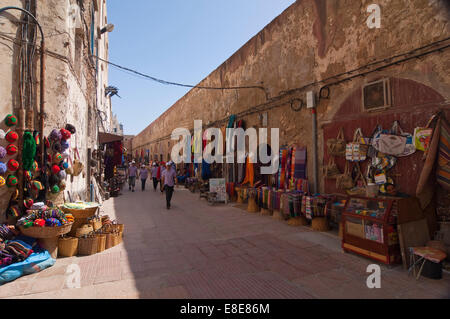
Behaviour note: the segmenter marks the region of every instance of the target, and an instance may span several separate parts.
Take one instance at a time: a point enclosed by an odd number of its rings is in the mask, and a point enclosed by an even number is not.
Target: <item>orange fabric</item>
[[[253,187],[254,183],[254,170],[253,163],[250,163],[250,159],[251,158],[247,157],[246,164],[246,174],[243,182],[241,183],[243,184],[250,183],[250,186]]]

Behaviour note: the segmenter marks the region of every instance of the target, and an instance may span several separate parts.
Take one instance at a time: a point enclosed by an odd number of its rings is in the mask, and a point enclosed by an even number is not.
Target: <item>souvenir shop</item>
[[[123,143],[123,136],[99,132],[99,150],[93,152],[92,157],[94,160],[95,167],[100,167],[101,174],[96,174],[97,184],[102,197],[106,199],[119,196],[125,182],[125,172],[124,167],[125,159]]]
[[[369,135],[365,135],[359,127],[354,128],[352,140],[345,140],[343,129],[332,126],[335,132],[325,129],[323,178],[325,182],[325,193],[312,194],[308,182],[306,165],[307,151],[305,147],[294,145],[280,148],[280,167],[275,175],[258,176],[260,164],[252,164],[247,160],[246,164],[227,164],[226,187],[230,199],[242,205],[250,212],[268,215],[294,226],[310,226],[313,230],[335,232],[342,244],[343,251],[350,252],[387,264],[402,264],[407,269],[414,264],[415,257],[422,253],[421,247],[437,256],[433,263],[428,261],[424,269],[438,277],[446,256],[450,254],[450,217],[448,137],[450,133],[445,113],[437,112],[422,126],[416,126],[409,132],[403,129],[400,121],[392,121],[387,128],[376,124]],[[417,175],[423,175],[420,180],[411,185],[399,179],[399,165],[413,166],[416,160],[425,161]],[[431,214],[421,198],[416,196],[415,187],[427,188],[430,182],[435,185],[436,193],[432,195],[436,214]],[[409,249],[415,247],[418,253],[409,253]],[[415,192],[409,191],[412,186]]]
[[[85,173],[76,145],[71,145],[71,140],[76,134],[75,126],[68,124],[61,128],[54,128],[48,136],[40,138],[40,132],[21,127],[16,115],[8,114],[1,124],[0,169],[0,186],[1,196],[9,198],[9,206],[2,214],[6,214],[5,222],[0,225],[0,285],[10,282],[24,275],[36,273],[54,265],[57,258],[88,255],[100,252],[122,242],[123,226],[105,216],[100,216],[98,203],[77,201],[73,202],[69,192],[65,192],[68,178],[72,179]]]

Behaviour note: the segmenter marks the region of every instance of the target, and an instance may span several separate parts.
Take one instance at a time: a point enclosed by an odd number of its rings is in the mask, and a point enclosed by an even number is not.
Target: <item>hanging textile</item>
[[[250,183],[250,186],[253,187],[254,183],[254,172],[253,163],[250,163],[250,159],[247,155],[246,166],[246,172],[244,180],[242,183],[243,184]]]
[[[202,170],[201,175],[203,180],[209,180],[207,179],[211,178],[211,164],[208,163],[204,160],[202,160]]]
[[[291,177],[305,179],[306,177],[306,148],[297,146],[295,146],[292,150],[291,171]]]
[[[438,148],[438,157],[436,175],[437,173],[437,182],[445,189],[450,191],[450,125],[446,119],[443,116],[441,120],[440,131],[440,136]]]
[[[278,183],[277,185],[279,189],[285,189],[286,170],[286,166],[288,151],[287,149],[280,149],[280,162],[278,179]]]

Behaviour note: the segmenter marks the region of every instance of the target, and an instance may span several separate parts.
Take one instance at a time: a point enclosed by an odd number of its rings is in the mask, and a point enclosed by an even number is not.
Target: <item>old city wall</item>
[[[367,8],[374,1],[330,0],[305,0],[296,2],[260,32],[199,84],[205,86],[228,86],[259,85],[262,81],[271,98],[277,96],[282,92],[362,66],[372,62],[397,55],[445,38],[450,34],[449,17],[449,8],[445,1],[391,1],[385,0],[376,2],[381,6],[381,28],[369,29],[366,23],[368,17]],[[152,154],[161,152],[165,158],[173,143],[166,139],[159,143],[150,143],[156,139],[168,136],[175,127],[193,128],[193,119],[201,119],[205,123],[212,122],[246,110],[253,106],[266,102],[264,93],[260,90],[212,91],[193,89],[151,124],[133,140],[133,151],[150,148]],[[411,60],[400,65],[388,68],[366,77],[357,78],[331,88],[330,99],[320,101],[318,108],[319,132],[319,162],[323,161],[323,134],[319,123],[330,121],[338,110],[339,105],[355,90],[364,83],[376,77],[394,77],[410,79],[434,88],[448,101],[450,97],[450,84],[448,72],[450,57],[448,50],[441,53],[435,53],[419,59]],[[306,145],[310,151],[312,144],[311,129],[311,115],[309,110],[304,109],[299,112],[293,112],[288,103],[268,111],[268,127],[279,127],[281,144],[297,143]],[[260,126],[258,113],[243,117],[248,126]],[[285,102],[292,98],[305,96],[304,90],[292,93]],[[308,175],[312,176],[312,165],[308,165]],[[312,161],[312,152],[308,152],[308,162]],[[319,85],[312,89],[318,94]]]

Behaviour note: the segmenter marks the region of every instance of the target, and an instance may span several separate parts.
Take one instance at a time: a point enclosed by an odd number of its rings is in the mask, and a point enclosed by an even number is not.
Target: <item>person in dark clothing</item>
[[[154,162],[152,167],[151,170],[151,175],[153,182],[154,191],[156,192],[157,186],[159,181],[158,178],[158,166],[156,162]]]

